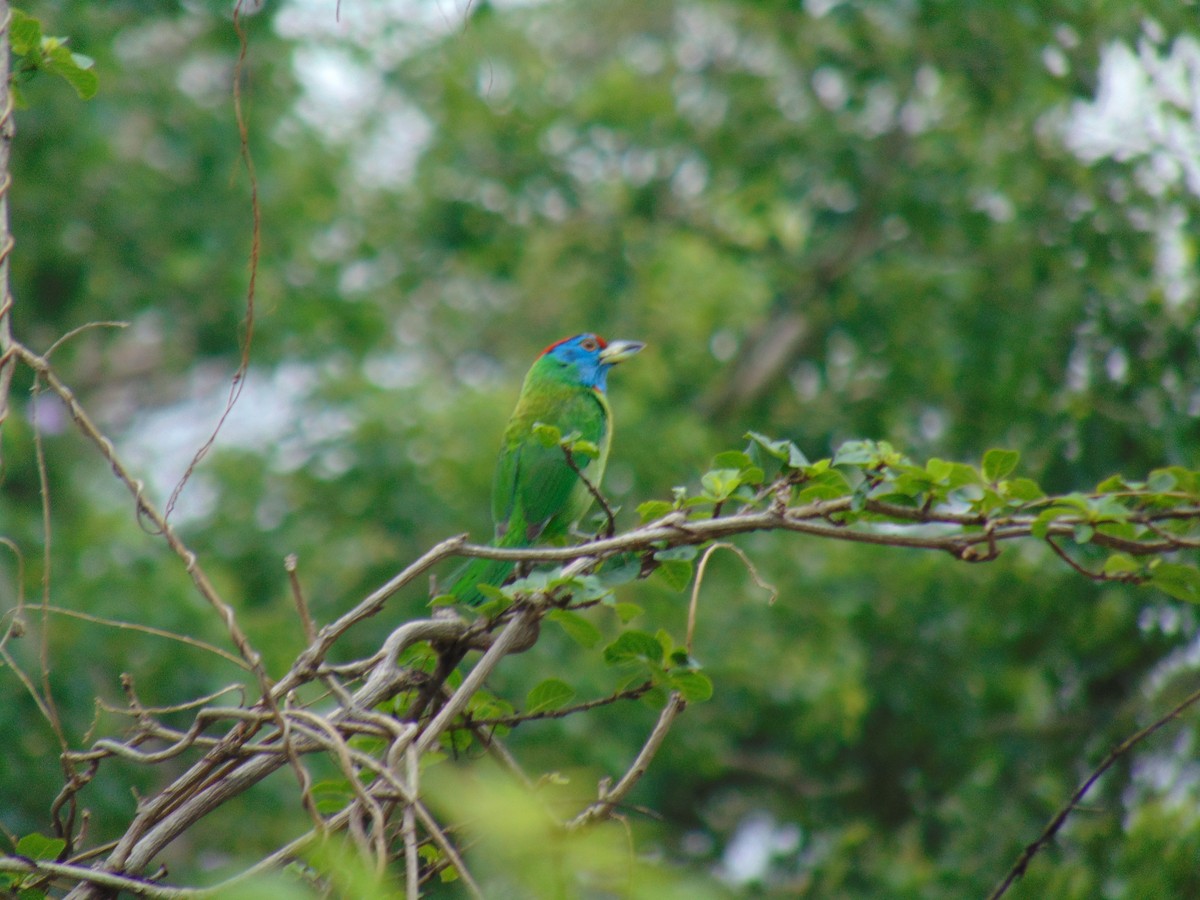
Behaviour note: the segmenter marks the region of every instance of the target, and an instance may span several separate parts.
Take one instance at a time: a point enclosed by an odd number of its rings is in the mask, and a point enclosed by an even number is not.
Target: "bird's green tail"
[[[481,583],[499,587],[514,569],[514,562],[477,558],[468,561],[453,575],[449,588],[444,593],[453,594],[461,602],[470,606],[478,606],[487,599],[477,586]]]

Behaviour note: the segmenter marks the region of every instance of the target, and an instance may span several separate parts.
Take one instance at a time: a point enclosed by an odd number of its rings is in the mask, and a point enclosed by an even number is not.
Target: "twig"
[[[172,900],[199,896],[200,892],[193,889],[177,888],[160,885],[141,879],[124,876],[83,866],[12,856],[0,856],[0,872],[49,877],[53,879],[68,879],[83,882],[114,891],[126,891],[135,895],[160,900]]]
[[[605,537],[612,538],[615,533],[615,515],[606,499],[595,484],[585,475],[574,459],[574,453],[565,443],[561,445],[567,464],[583,483],[587,489],[589,493],[601,508],[606,518]]]
[[[44,607],[49,613],[122,630],[137,632],[178,642],[199,649],[217,656],[246,671],[250,671],[248,664],[243,659],[209,643],[187,635],[169,631],[151,626],[111,619],[61,607],[51,605]]]
[[[1094,581],[1113,581],[1129,583],[1144,581],[1144,577],[1135,572],[1122,572],[1116,573],[1094,572],[1079,564],[1066,552],[1052,536],[1047,536],[1046,541],[1056,555],[1077,572],[1087,578]]]
[[[465,728],[502,726],[513,727],[526,723],[539,720],[558,719],[625,700],[639,699],[652,689],[654,683],[647,681],[635,687],[620,691],[608,696],[587,701],[566,707],[544,710],[538,712],[488,718],[470,719]]]
[[[221,430],[237,402],[244,387],[249,366],[255,321],[255,300],[261,241],[261,210],[259,200],[257,175],[249,145],[248,131],[242,97],[242,90],[248,46],[247,36],[242,24],[243,0],[235,0],[232,18],[234,29],[238,39],[239,49],[233,75],[233,107],[238,134],[240,155],[249,178],[252,224],[252,229],[249,259],[249,278],[246,293],[245,315],[243,319],[244,331],[240,339],[240,359],[232,379],[225,407],[209,437],[197,451],[170,495],[164,508],[163,520],[169,519],[182,492],[194,471],[214,445]]]
[[[49,724],[59,743],[61,752],[65,752],[68,747],[50,685],[49,620],[48,612],[52,574],[52,536],[50,488],[43,439],[37,424],[36,403],[31,406],[35,461],[38,478],[42,521],[43,551],[41,583],[42,593],[40,606],[42,627],[39,637],[39,657],[42,691]],[[32,391],[35,395],[40,388],[36,378]]]
[[[105,320],[89,322],[68,331],[53,342],[42,354],[48,361],[55,351],[60,347],[82,333],[98,328],[112,328],[123,329],[129,327],[129,322]]]
[[[13,609],[4,613],[5,618],[11,613],[11,620],[0,638],[0,649],[5,648],[11,638],[20,638],[25,634],[27,623],[25,619],[25,597],[24,593],[25,575],[25,565],[24,556],[17,544],[7,537],[0,537],[0,545],[8,548],[13,554],[16,560],[17,571],[16,576],[16,602]]]
[[[269,690],[270,682],[262,667],[260,655],[253,648],[237,623],[234,611],[220,596],[198,561],[197,557],[145,496],[142,482],[134,478],[121,458],[117,456],[112,443],[98,428],[80,404],[73,393],[44,358],[20,344],[14,344],[18,356],[38,374],[43,377],[50,388],[65,404],[70,415],[85,436],[97,446],[117,477],[126,487],[134,498],[139,515],[145,515],[164,538],[172,550],[184,563],[186,569],[198,591],[218,613],[224,623],[232,641],[257,677],[265,693]]]
[[[1116,746],[1079,786],[1069,799],[1054,815],[1038,838],[1024,849],[1005,877],[989,896],[987,900],[996,900],[1005,894],[1010,886],[1023,876],[1030,862],[1037,853],[1050,843],[1086,794],[1105,772],[1119,759],[1139,743],[1179,716],[1190,707],[1200,701],[1200,689],[1188,696],[1168,712],[1151,724],[1140,730]]]
[[[16,660],[3,645],[0,645],[0,659],[7,667],[11,669],[22,684],[44,718],[52,722],[52,713],[46,706],[36,686],[28,674],[23,671]]]
[[[675,718],[686,706],[686,702],[678,692],[672,692],[654,727],[633,763],[616,785],[609,788],[605,782],[601,783],[598,800],[592,803],[567,824],[567,830],[578,830],[596,820],[608,817],[617,806],[644,775],[666,736]]]
[[[306,640],[311,644],[316,640],[316,631],[299,580],[297,571],[298,563],[298,558],[296,554],[288,554],[284,564],[295,604],[303,626]]]

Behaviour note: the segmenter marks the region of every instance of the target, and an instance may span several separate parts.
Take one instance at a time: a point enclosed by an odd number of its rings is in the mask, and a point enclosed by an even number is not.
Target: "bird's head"
[[[621,340],[608,342],[594,333],[583,333],[551,344],[543,352],[540,358],[551,361],[567,370],[585,386],[605,391],[607,372],[612,366],[634,355],[646,346],[641,342]]]

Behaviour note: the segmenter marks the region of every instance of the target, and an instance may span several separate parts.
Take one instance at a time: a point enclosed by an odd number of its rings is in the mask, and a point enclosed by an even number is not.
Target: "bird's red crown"
[[[568,337],[561,339],[547,346],[540,355],[544,356],[552,351],[559,346],[580,336],[578,335],[573,335]],[[600,335],[587,335],[597,343],[595,349],[602,350],[607,347],[607,342]]]

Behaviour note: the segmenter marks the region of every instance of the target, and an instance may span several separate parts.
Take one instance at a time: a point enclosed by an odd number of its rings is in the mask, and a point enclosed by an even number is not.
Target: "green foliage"
[[[598,628],[586,618],[573,611],[559,609],[550,611],[546,616],[548,620],[556,623],[578,644],[587,650],[593,647],[601,640],[602,635]]]
[[[1155,560],[1150,567],[1150,584],[1175,598],[1193,603],[1200,603],[1200,574],[1194,566],[1176,564]]]
[[[14,88],[32,78],[40,71],[59,76],[73,88],[80,99],[87,100],[95,97],[100,81],[94,71],[94,59],[71,51],[67,48],[68,38],[43,36],[41,22],[18,10],[12,9],[9,30],[10,45],[14,58],[12,79]]]
[[[65,849],[66,843],[63,839],[49,838],[37,832],[23,836],[17,843],[15,849],[18,854],[36,860],[56,860]]]
[[[55,862],[59,860],[65,849],[67,843],[61,839],[47,837],[40,833],[35,832],[25,835],[16,841],[14,850],[16,855],[26,860]],[[47,894],[43,887],[45,883],[43,877],[35,873],[27,875],[11,872],[0,872],[0,891],[19,900],[44,900]]]
[[[486,768],[470,773],[439,766],[427,773],[435,808],[451,817],[470,820],[477,877],[486,896],[578,896],[616,891],[633,898],[718,898],[725,894],[708,879],[679,879],[664,866],[630,851],[627,832],[619,824],[609,823],[597,828],[567,832],[555,827],[550,810],[578,799],[581,786],[587,782],[582,773],[557,773],[533,796],[515,787],[498,772]]]
[[[578,430],[563,435],[558,427],[539,422],[534,424],[533,432],[538,441],[547,448],[558,446],[572,454],[589,459],[594,459],[598,457],[600,451],[594,442],[583,440]]]
[[[541,711],[558,709],[564,706],[574,698],[576,692],[570,685],[558,678],[550,678],[541,682],[530,691],[526,698],[526,711],[532,713]]]

